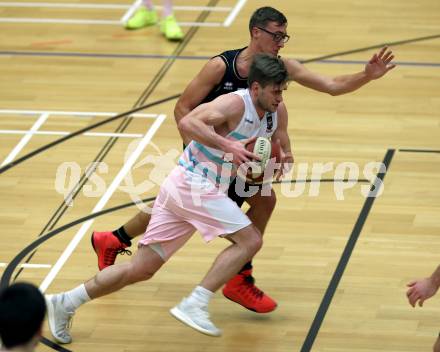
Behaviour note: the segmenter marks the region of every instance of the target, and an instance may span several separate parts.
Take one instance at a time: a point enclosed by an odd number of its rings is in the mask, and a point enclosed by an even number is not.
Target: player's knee
[[[130,283],[134,283],[148,280],[154,276],[155,272],[148,268],[137,265],[132,265],[131,270],[129,270],[129,279]]]
[[[247,250],[249,254],[249,257],[253,257],[261,248],[263,244],[263,240],[261,234],[256,228],[249,237],[248,241],[247,242]]]
[[[259,230],[255,226],[251,225],[246,228],[233,235],[231,239],[233,243],[235,243],[242,252],[242,255],[250,258],[254,256],[259,250],[262,246],[262,236]]]

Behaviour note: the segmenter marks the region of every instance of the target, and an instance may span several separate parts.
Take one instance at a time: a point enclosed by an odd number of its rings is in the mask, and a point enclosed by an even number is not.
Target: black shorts
[[[242,197],[236,194],[235,188],[237,179],[235,178],[233,182],[232,181],[228,189],[228,197],[231,199],[240,207],[242,206],[245,200],[245,197]]]
[[[246,198],[250,198],[249,197],[243,197],[238,195],[236,191],[236,187],[237,179],[236,177],[231,183],[228,189],[228,197],[231,199],[240,207],[242,206]],[[251,186],[254,190],[256,186],[260,191],[263,186],[264,185],[251,185],[245,182],[244,187],[244,191],[249,193],[249,189]],[[240,185],[238,186],[241,188],[244,186]],[[240,182],[244,182],[242,181],[240,180]]]

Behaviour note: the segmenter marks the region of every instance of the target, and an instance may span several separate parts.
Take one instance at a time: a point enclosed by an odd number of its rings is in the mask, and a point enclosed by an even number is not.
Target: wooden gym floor
[[[75,317],[72,331],[74,342],[64,349],[81,352],[194,351],[268,351],[361,352],[378,351],[413,352],[430,351],[440,329],[440,297],[433,297],[423,308],[411,309],[405,298],[405,284],[412,279],[429,275],[440,261],[440,4],[437,0],[403,1],[297,1],[175,0],[176,15],[187,34],[182,44],[170,43],[161,37],[158,27],[126,32],[118,22],[132,4],[114,0],[91,4],[84,0],[72,2],[0,2],[0,160],[3,164],[0,179],[0,266],[3,286],[15,280],[29,280],[50,293],[70,289],[97,272],[96,259],[88,239],[92,229],[115,230],[138,211],[133,205],[85,220],[85,216],[137,200],[127,194],[130,184],[143,191],[139,198],[155,197],[160,183],[158,175],[166,174],[172,162],[160,162],[174,159],[182,145],[172,116],[175,99],[208,58],[223,50],[245,46],[248,40],[247,20],[257,7],[271,5],[287,14],[291,38],[281,55],[308,61],[308,68],[329,76],[357,72],[383,43],[391,44],[398,66],[381,80],[372,82],[355,93],[338,97],[322,95],[292,83],[285,95],[297,167],[291,177],[300,181],[275,186],[278,198],[277,208],[268,227],[263,248],[253,263],[257,284],[279,302],[279,308],[269,315],[259,315],[245,310],[217,294],[211,305],[212,320],[225,331],[223,337],[215,339],[200,334],[175,321],[167,312],[198,283],[217,253],[227,244],[219,239],[206,246],[197,234],[151,281],[135,285],[80,308]],[[6,169],[4,165],[64,136],[120,113],[152,103],[132,118],[123,117],[61,143]],[[97,180],[85,182],[80,176],[92,162],[101,162]],[[313,179],[312,166],[326,163],[330,170],[322,176],[329,182],[301,182]],[[372,183],[383,181],[383,192],[378,198],[365,197]],[[386,171],[363,175],[370,162],[384,162]],[[78,182],[72,206],[66,206],[62,194]],[[336,180],[342,177],[355,177],[358,170],[360,181],[352,185]],[[41,344],[37,351],[53,351],[53,347]],[[344,166],[351,167],[353,174],[340,174]],[[298,174],[300,164],[309,167],[302,176]],[[120,177],[130,168],[129,178]],[[143,144],[131,144],[140,138]],[[36,239],[46,239],[37,246]],[[44,336],[50,339],[46,326]]]

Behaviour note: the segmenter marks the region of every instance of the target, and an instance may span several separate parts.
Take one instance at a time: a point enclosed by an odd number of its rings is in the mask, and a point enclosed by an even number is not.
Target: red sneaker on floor
[[[126,250],[127,245],[122,242],[111,232],[98,232],[94,231],[91,238],[92,245],[98,257],[98,264],[99,270],[102,270],[108,266],[113,265],[118,254],[124,254],[131,255],[132,253],[130,250]]]
[[[222,291],[224,296],[248,309],[258,313],[267,313],[276,309],[277,303],[270,297],[254,285],[254,279],[252,276],[252,269],[241,272],[227,282]]]

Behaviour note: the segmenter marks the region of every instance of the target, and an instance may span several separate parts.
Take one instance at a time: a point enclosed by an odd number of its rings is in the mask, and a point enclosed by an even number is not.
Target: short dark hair
[[[16,283],[0,291],[0,337],[3,344],[6,348],[12,348],[26,344],[34,337],[42,326],[46,311],[46,306],[44,297],[37,287],[32,284],[26,283]]]
[[[249,31],[252,32],[252,28],[256,27],[260,27],[265,28],[268,22],[275,22],[279,25],[283,25],[287,23],[287,19],[284,14],[272,7],[267,6],[263,7],[257,9],[253,14],[250,19],[249,26]]]
[[[284,83],[288,81],[289,79],[288,73],[283,61],[281,58],[272,55],[266,54],[258,54],[255,55],[249,71],[248,80],[248,86],[251,87],[252,82],[257,82],[263,87],[269,84],[274,84],[279,85]]]

